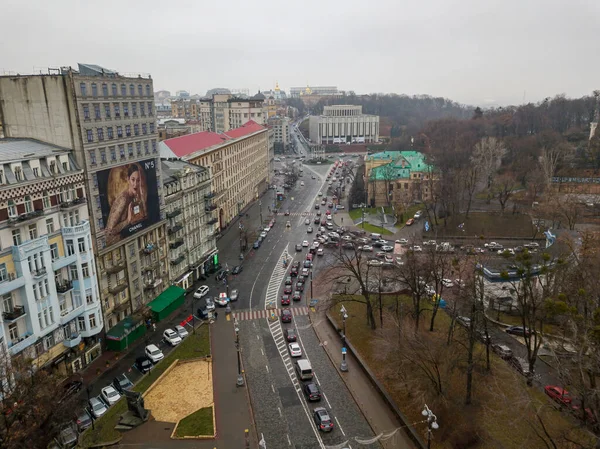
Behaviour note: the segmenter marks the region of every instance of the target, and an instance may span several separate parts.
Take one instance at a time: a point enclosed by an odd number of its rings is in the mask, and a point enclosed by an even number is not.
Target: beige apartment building
[[[179,158],[190,163],[210,169],[213,201],[217,211],[218,228],[223,229],[248,205],[268,188],[269,152],[269,143],[268,128],[251,121],[242,126],[224,133],[202,132],[165,140],[159,144],[161,156],[166,159]]]
[[[0,76],[0,115],[6,137],[28,137],[72,150],[77,164],[84,170],[85,192],[88,199],[89,223],[98,272],[98,281],[106,331],[155,298],[169,284],[169,272],[167,264],[165,205],[161,185],[161,166],[158,149],[154,103],[153,82],[150,76],[140,74],[126,75],[94,65],[79,63],[77,71],[69,67],[49,69],[47,75]]]
[[[309,133],[310,139],[313,143],[324,144],[349,144],[356,143],[360,144],[369,143],[375,143],[379,141],[379,116],[363,114],[361,105],[334,105],[332,106],[325,106],[322,114],[318,116],[311,116],[309,120]]]
[[[167,232],[168,236],[170,273],[171,283],[187,290],[191,289],[196,281],[212,267],[213,261],[212,257],[217,253],[215,230],[218,219],[211,189],[210,170],[178,159],[168,160],[163,158],[162,163],[163,184],[168,222]]]

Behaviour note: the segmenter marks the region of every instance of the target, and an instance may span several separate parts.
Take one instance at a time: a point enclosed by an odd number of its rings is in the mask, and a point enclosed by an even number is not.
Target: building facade
[[[91,230],[85,193],[84,172],[75,159],[71,150],[29,139],[0,139],[0,296],[1,306],[0,344],[6,345],[11,356],[31,360],[35,367],[51,366],[64,374],[79,371],[100,354],[100,345],[97,337],[103,329],[103,320]]]
[[[213,266],[213,256],[217,253],[215,231],[215,225],[218,221],[216,211],[217,207],[214,203],[211,187],[210,173],[208,169],[179,160],[170,160],[162,159],[163,186],[168,220],[168,228],[169,262],[171,283],[187,290],[191,289],[196,281]]]
[[[268,128],[251,121],[241,127],[221,134],[209,132],[196,133],[160,142],[161,156],[166,159],[177,158],[209,169],[211,174],[211,193],[217,213],[217,219],[214,232],[227,226],[248,205],[268,188],[269,152]]]
[[[436,188],[437,178],[434,167],[426,163],[424,154],[416,151],[388,151],[365,156],[365,184],[367,188],[367,201],[373,208],[393,204],[401,208],[416,202],[428,201],[432,196],[432,191]]]
[[[309,122],[309,135],[312,142],[320,144],[328,144],[375,143],[379,141],[379,116],[363,114],[361,105],[335,105],[333,106],[325,106],[322,115],[316,116],[311,116]]]
[[[335,96],[340,94],[336,86],[308,86],[304,87],[290,87],[290,96],[293,98],[299,98],[305,95],[328,96]]]
[[[149,75],[124,75],[95,65],[79,64],[78,71],[68,67],[49,71],[49,75],[7,76],[0,77],[0,115],[4,120],[6,137],[28,137],[71,149],[77,162],[84,170],[85,189],[88,200],[89,218],[98,269],[98,277],[106,330],[158,296],[168,283],[165,216],[161,184],[161,166],[159,157],[152,80]],[[145,265],[142,258],[150,243],[154,249],[151,254],[153,265]],[[154,279],[155,288],[143,290],[142,284],[149,279]]]
[[[269,127],[273,130],[273,135],[275,147],[279,153],[284,151],[288,149],[291,140],[290,133],[290,119],[287,117],[281,117],[277,116],[269,119],[268,123]]]

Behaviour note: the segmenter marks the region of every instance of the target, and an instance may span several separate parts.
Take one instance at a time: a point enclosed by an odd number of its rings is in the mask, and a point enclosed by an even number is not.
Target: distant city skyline
[[[379,0],[367,8],[357,0],[307,1],[299,5],[268,0],[259,6],[242,1],[199,3],[184,0],[172,8],[156,0],[149,0],[142,6],[110,0],[101,3],[64,0],[49,5],[41,0],[26,2],[7,0],[0,26],[6,36],[14,37],[3,44],[0,72],[32,73],[33,68],[93,63],[125,73],[139,72],[152,73],[155,88],[201,94],[214,87],[247,88],[251,94],[273,88],[276,81],[287,92],[291,86],[334,85],[343,91],[354,90],[357,94],[382,93],[441,96],[463,104],[486,106],[535,102],[561,94],[574,98],[590,94],[600,87],[600,59],[600,42],[596,34],[600,3],[588,0],[572,3],[556,0],[481,2],[470,0],[435,0],[421,4],[399,0]],[[93,32],[100,24],[110,24],[110,34]],[[239,24],[260,24],[251,27]]]

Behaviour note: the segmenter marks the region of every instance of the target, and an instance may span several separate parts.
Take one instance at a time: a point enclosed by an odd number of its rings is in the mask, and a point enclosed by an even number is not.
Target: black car
[[[285,323],[290,323],[292,320],[292,314],[290,310],[288,309],[283,309],[282,313],[281,314],[281,321]]]
[[[295,247],[296,251],[302,251],[302,245],[300,244],[296,244]]]
[[[238,265],[233,268],[232,273],[233,275],[237,275],[241,273],[243,269],[244,268],[240,265]]]
[[[152,369],[153,365],[152,361],[147,357],[146,356],[143,356],[136,358],[134,365],[140,372],[144,374]]]
[[[259,248],[261,244],[260,241],[255,241],[253,245],[253,249],[257,249]]]
[[[91,426],[92,422],[92,419],[90,415],[87,411],[87,410],[84,409],[80,411],[74,416],[74,420],[80,433],[84,430]]]
[[[321,399],[321,393],[319,388],[317,384],[316,384],[312,382],[305,384],[303,390],[306,396],[308,401],[320,401]]]
[[[228,270],[220,270],[215,276],[215,280],[217,281],[221,281],[226,278],[229,273]]]
[[[306,268],[311,268],[312,266],[312,262],[308,260],[305,260],[303,265],[305,269]]]
[[[529,335],[530,331],[530,330],[521,326],[512,326],[504,330],[507,332],[506,333],[514,335],[521,336]]]
[[[314,413],[313,418],[317,426],[321,431],[326,432],[332,431],[334,426],[331,418],[328,414],[327,410],[323,407],[319,407],[314,409]]]
[[[124,391],[128,391],[132,389],[134,385],[133,384],[127,377],[125,374],[121,374],[119,375],[113,379],[113,385],[117,391],[122,395]]]
[[[62,402],[81,390],[83,386],[82,382],[78,380],[74,380],[64,384],[63,389],[64,392],[62,397],[59,402]]]
[[[287,342],[295,342],[297,341],[297,337],[296,330],[294,329],[285,329],[284,332],[285,337]]]
[[[320,220],[318,216],[313,220],[314,225],[315,224],[319,224],[320,222]]]

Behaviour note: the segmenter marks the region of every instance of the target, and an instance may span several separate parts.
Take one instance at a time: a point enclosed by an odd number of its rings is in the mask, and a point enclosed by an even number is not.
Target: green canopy
[[[134,317],[129,316],[119,322],[106,333],[106,342],[108,350],[119,351],[126,349],[129,345],[140,337],[145,334],[146,329],[142,321],[134,319]]]
[[[165,318],[169,315],[176,309],[184,303],[186,290],[177,286],[170,286],[155,299],[148,304],[148,305],[154,316],[155,321],[159,321]]]

